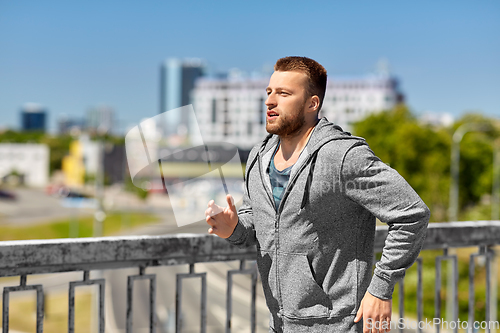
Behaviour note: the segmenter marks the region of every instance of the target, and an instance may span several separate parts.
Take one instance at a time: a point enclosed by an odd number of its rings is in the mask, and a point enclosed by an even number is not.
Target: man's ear
[[[318,96],[317,95],[313,95],[310,99],[309,107],[309,111],[316,112],[319,110],[320,101]]]

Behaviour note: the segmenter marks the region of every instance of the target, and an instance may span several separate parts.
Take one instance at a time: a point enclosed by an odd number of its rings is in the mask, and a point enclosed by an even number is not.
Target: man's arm
[[[426,205],[406,181],[393,169],[376,157],[366,143],[352,147],[346,154],[342,168],[342,173],[344,189],[347,196],[365,208],[381,221],[388,224],[389,230],[383,250],[381,260],[377,263],[371,283],[368,290],[372,295],[382,299],[391,299],[395,283],[404,276],[405,270],[411,266],[419,255],[426,233],[430,212]]]
[[[238,221],[233,232],[227,240],[234,245],[242,247],[247,247],[256,244],[256,239],[253,220],[253,216],[250,199],[247,192],[245,187],[245,192],[243,198],[243,202],[238,211]]]
[[[207,222],[211,227],[208,233],[218,235],[219,237],[224,238],[234,245],[242,247],[247,247],[255,244],[256,240],[253,220],[253,216],[250,197],[247,189],[245,185],[243,200],[242,204],[236,213],[234,201],[228,194],[227,199],[228,205],[225,209],[215,204],[213,200],[209,202],[208,207],[205,213]],[[257,151],[255,148],[249,154],[248,163],[252,161]],[[250,166],[247,162],[245,174],[245,180],[248,174]]]
[[[347,196],[365,208],[381,221],[388,224],[389,230],[382,253],[382,258],[376,265],[373,276],[366,295],[363,299],[356,320],[362,316],[367,320],[367,312],[374,321],[390,319],[390,303],[395,283],[404,276],[406,269],[412,265],[418,256],[425,238],[430,212],[426,205],[406,181],[399,174],[376,157],[365,143],[352,147],[345,155],[341,173],[341,181]],[[370,303],[370,309],[366,305]]]

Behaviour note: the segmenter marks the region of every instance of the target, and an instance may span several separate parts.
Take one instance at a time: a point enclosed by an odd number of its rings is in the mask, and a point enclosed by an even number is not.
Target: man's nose
[[[265,102],[265,105],[269,108],[276,105],[276,101],[275,96],[273,93],[270,93],[267,98]]]

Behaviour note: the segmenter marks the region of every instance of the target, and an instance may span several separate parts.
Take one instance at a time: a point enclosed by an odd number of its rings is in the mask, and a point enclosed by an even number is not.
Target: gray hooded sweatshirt
[[[364,139],[350,135],[323,117],[315,127],[306,146],[291,171],[290,178],[278,209],[275,208],[269,176],[266,171],[275,148],[279,141],[278,135],[270,135],[250,152],[245,173],[245,192],[242,204],[238,211],[239,222],[228,241],[240,247],[256,245],[258,254],[257,262],[267,304],[271,314],[270,327],[279,332],[315,332],[360,331],[362,324],[354,325],[352,320],[366,291],[381,299],[390,299],[396,282],[404,276],[405,270],[413,264],[421,250],[430,214],[429,210],[411,186],[395,171],[374,155]],[[388,224],[389,230],[381,260],[377,263],[372,277],[373,249],[376,218]]]

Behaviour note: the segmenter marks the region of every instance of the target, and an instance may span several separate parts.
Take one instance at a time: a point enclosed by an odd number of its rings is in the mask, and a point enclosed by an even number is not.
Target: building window
[[[212,100],[211,110],[212,116],[212,123],[215,123],[216,121],[216,100],[214,97]]]
[[[263,98],[261,96],[260,101],[260,123],[261,125],[265,123],[266,115],[266,111],[267,107]]]
[[[224,122],[225,124],[229,124],[230,122],[228,108],[229,103],[227,98],[225,98],[224,101],[224,108],[223,112],[224,116]]]

